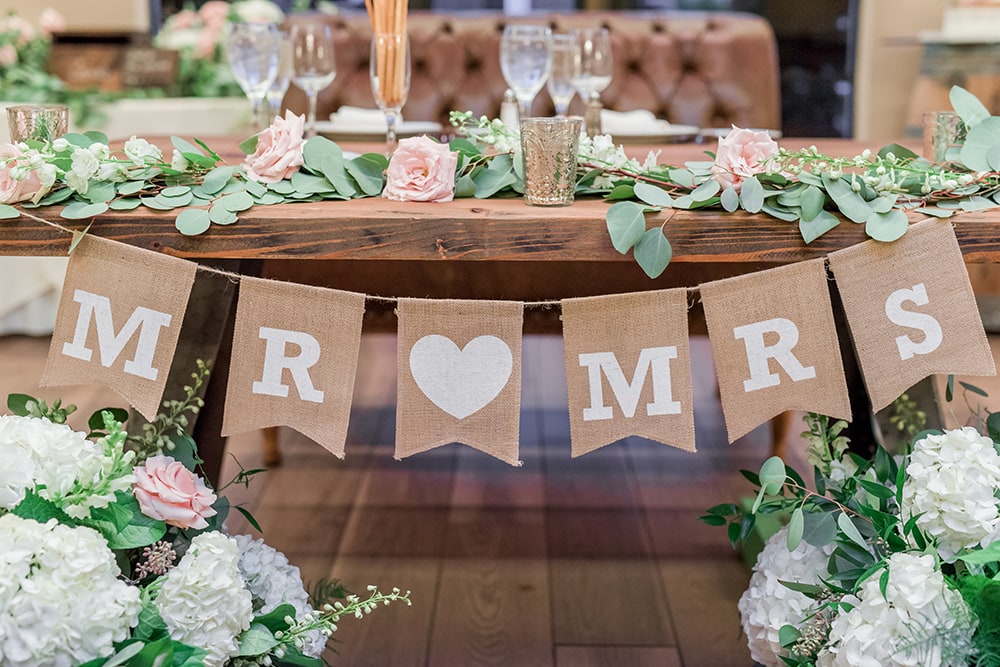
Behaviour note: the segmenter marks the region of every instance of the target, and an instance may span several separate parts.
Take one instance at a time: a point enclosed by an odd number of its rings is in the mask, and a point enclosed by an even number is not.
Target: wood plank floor
[[[525,339],[521,446],[524,466],[516,469],[462,445],[452,445],[399,462],[392,459],[395,418],[395,337],[390,335],[364,336],[346,457],[343,462],[290,429],[281,429],[283,464],[258,477],[250,490],[231,489],[230,498],[251,510],[263,527],[265,539],[300,567],[307,581],[334,575],[361,592],[369,583],[412,590],[413,607],[381,608],[362,622],[347,620],[341,626],[330,662],[341,667],[475,666],[638,667],[749,667],[751,663],[738,622],[736,603],[750,575],[728,543],[723,529],[704,526],[696,518],[708,506],[737,499],[749,490],[738,469],[757,469],[768,453],[769,427],[761,427],[736,444],[728,445],[714,387],[714,373],[706,339],[692,340],[698,453],[692,454],[635,438],[574,460],[570,456],[561,338],[531,335]],[[124,404],[113,392],[96,386],[36,390],[47,351],[47,338],[0,337],[0,393],[23,392],[78,403],[81,419],[100,406]],[[229,452],[247,468],[261,465],[260,434],[252,433],[231,438]],[[235,532],[254,532],[237,514],[228,527]],[[800,445],[790,446],[795,466],[803,470]],[[230,459],[222,477],[227,480],[237,468]]]

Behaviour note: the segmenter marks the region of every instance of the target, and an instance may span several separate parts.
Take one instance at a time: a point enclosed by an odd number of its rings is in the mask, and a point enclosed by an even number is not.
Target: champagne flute
[[[528,118],[534,98],[544,85],[552,66],[551,31],[547,26],[522,24],[506,26],[503,33],[500,49],[501,68],[506,81],[518,100],[521,118]]]
[[[547,81],[547,89],[554,104],[557,117],[565,117],[570,103],[576,91],[572,83],[577,52],[574,36],[570,34],[553,34],[552,39],[552,64],[550,74]]]
[[[281,30],[279,45],[279,63],[277,75],[266,95],[271,121],[281,113],[281,107],[286,93],[289,87],[293,70],[292,64],[293,50],[290,33]]]
[[[311,137],[315,135],[316,110],[318,93],[332,83],[336,74],[333,39],[329,26],[317,23],[294,25],[291,32],[292,50],[292,81],[307,94],[308,102],[308,113],[306,125],[306,137]]]
[[[267,124],[264,119],[264,104],[267,93],[278,73],[278,57],[280,33],[276,24],[232,22],[228,25],[226,37],[226,49],[227,59],[234,77],[250,100],[254,127],[258,131],[262,130]]]
[[[386,121],[386,154],[394,152],[397,142],[397,125],[402,107],[407,99],[410,82],[411,72],[408,35],[399,33],[380,33],[372,36],[370,62],[370,78],[372,91],[375,102],[385,115]]]
[[[588,135],[593,135],[600,132],[600,113],[601,109],[600,94],[610,83],[612,76],[612,55],[610,35],[606,28],[587,28],[572,30],[577,50],[577,59],[572,83],[587,106],[586,118]]]

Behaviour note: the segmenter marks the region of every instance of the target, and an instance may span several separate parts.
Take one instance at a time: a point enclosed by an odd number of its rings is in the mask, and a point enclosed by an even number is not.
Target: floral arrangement
[[[0,100],[9,103],[59,103],[68,105],[74,117],[86,121],[94,116],[94,106],[108,96],[97,91],[69,91],[60,78],[48,72],[47,67],[53,36],[65,30],[65,21],[59,12],[52,8],[42,10],[37,27],[13,11],[0,18]]]
[[[815,470],[811,486],[777,456],[766,461],[758,473],[743,472],[758,489],[753,505],[725,504],[710,508],[702,520],[712,525],[727,526],[734,546],[753,534],[758,516],[777,513],[788,520],[785,526],[768,539],[756,562],[750,582],[738,605],[752,658],[765,666],[863,667],[868,665],[933,667],[969,665],[988,667],[1000,665],[1000,503],[995,490],[1000,487],[1000,421],[994,413],[983,426],[989,436],[970,426],[942,432],[921,431],[906,452],[895,456],[880,447],[871,461],[849,452],[847,440],[839,434],[847,424],[808,414],[808,457]]]
[[[110,209],[125,210],[144,206],[157,210],[178,210],[175,223],[181,234],[198,235],[217,225],[235,224],[241,212],[258,205],[382,196],[401,201],[444,201],[464,197],[516,196],[524,192],[518,135],[498,120],[475,119],[470,112],[452,114],[452,121],[463,136],[443,145],[424,136],[401,140],[391,161],[376,152],[348,158],[337,144],[321,136],[303,140],[303,118],[287,113],[241,145],[247,156],[242,165],[228,165],[203,142],[172,138],[173,150],[169,158],[144,139],[132,137],[121,151],[112,151],[105,136],[98,132],[72,133],[51,141],[0,146],[0,219],[18,217],[20,207],[65,204],[60,216],[69,219],[92,218]],[[907,209],[938,217],[1000,205],[1000,117],[992,117],[976,98],[957,86],[951,93],[953,105],[968,128],[966,143],[945,164],[934,164],[897,144],[849,158],[828,157],[811,148],[791,152],[781,148],[764,133],[734,128],[707,160],[676,167],[658,164],[658,153],[650,153],[642,163],[630,157],[607,136],[580,137],[575,194],[601,196],[611,203],[605,218],[613,247],[623,254],[633,250],[636,261],[651,278],[663,273],[673,253],[662,226],[648,229],[645,214],[665,208],[697,209],[711,207],[767,214],[797,225],[804,242],[808,244],[846,219],[864,225],[869,237],[889,243],[908,229]]]
[[[195,472],[199,462],[194,444],[180,427],[201,404],[190,386],[183,401],[167,403],[169,412],[145,427],[141,436],[127,435],[119,419],[128,414],[111,408],[94,415],[89,422],[90,433],[76,432],[64,423],[73,406],[49,405],[25,395],[12,395],[7,403],[15,414],[0,417],[0,543],[6,545],[0,556],[0,664],[10,667],[49,665],[164,667],[323,666],[321,655],[342,617],[363,617],[379,606],[401,601],[410,605],[409,592],[382,593],[372,586],[364,598],[349,593],[336,582],[321,582],[312,601],[305,590],[299,571],[282,553],[246,535],[228,536],[223,527],[230,505]],[[242,470],[234,483],[247,483],[255,471]],[[202,365],[193,377],[198,385],[207,372]],[[255,527],[254,518],[238,507]]]
[[[168,17],[154,39],[154,47],[178,51],[180,57],[176,84],[167,92],[176,96],[210,97],[221,96],[242,96],[243,92],[232,75],[224,53],[224,34],[230,22],[281,23],[284,19],[284,12],[270,0],[241,0],[231,3],[221,0],[210,0],[197,9],[187,7]]]

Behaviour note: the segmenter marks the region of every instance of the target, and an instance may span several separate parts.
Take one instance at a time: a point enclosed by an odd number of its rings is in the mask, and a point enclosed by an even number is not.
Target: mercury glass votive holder
[[[934,163],[941,163],[957,159],[957,151],[965,142],[967,131],[966,126],[957,113],[950,111],[932,111],[923,113],[923,149],[924,157]]]
[[[11,141],[15,143],[31,140],[43,141],[55,139],[67,133],[69,121],[69,106],[58,104],[26,104],[7,106],[7,112]]]
[[[526,204],[540,206],[563,206],[571,204],[574,200],[579,139],[583,121],[579,118],[524,118],[520,124],[520,137],[524,169],[524,200]]]

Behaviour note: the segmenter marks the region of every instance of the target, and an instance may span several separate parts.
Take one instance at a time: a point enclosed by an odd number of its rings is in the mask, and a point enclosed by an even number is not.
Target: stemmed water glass
[[[291,33],[292,51],[292,81],[307,94],[308,102],[308,112],[306,126],[306,137],[315,136],[316,109],[319,92],[331,84],[336,74],[333,39],[329,26],[317,23],[293,25]]]
[[[612,53],[610,36],[607,28],[585,28],[572,31],[576,45],[577,57],[573,80],[573,84],[588,108],[588,119],[596,115],[596,122],[599,130],[600,102],[600,94],[610,83],[612,76]],[[588,126],[588,135],[594,128]]]
[[[282,103],[289,87],[293,71],[292,60],[293,51],[290,33],[283,30],[280,34],[279,49],[279,64],[277,74],[266,95],[271,120],[280,115]]]
[[[570,34],[553,34],[552,39],[552,62],[550,74],[547,81],[547,89],[555,107],[556,116],[565,118],[570,103],[576,92],[572,81],[573,77],[577,52],[574,36]]]
[[[265,110],[265,100],[267,93],[278,73],[280,33],[276,24],[232,22],[228,27],[226,37],[226,49],[227,59],[234,77],[251,102],[252,118],[255,129],[260,130],[266,127]]]
[[[534,98],[544,85],[552,66],[551,31],[548,27],[541,25],[520,24],[505,26],[500,47],[500,58],[503,75],[508,85],[517,97],[521,118],[528,118]]]
[[[381,33],[373,35],[370,58],[370,78],[372,91],[375,102],[385,115],[386,121],[386,153],[391,153],[395,150],[397,139],[397,126],[401,110],[407,99],[411,75],[409,40],[407,34],[397,33]]]

